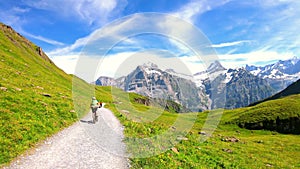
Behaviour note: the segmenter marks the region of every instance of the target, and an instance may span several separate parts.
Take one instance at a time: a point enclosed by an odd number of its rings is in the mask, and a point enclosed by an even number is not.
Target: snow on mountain
[[[144,69],[145,73],[150,74],[156,74],[161,75],[161,72],[152,68],[146,68]]]
[[[217,72],[226,70],[221,64],[219,61],[215,61],[211,64],[210,65],[207,69],[207,72],[211,74]]]
[[[194,81],[193,80],[193,76],[191,75],[186,74],[177,72],[175,70],[171,69],[167,69],[164,71],[172,75],[186,79]]]
[[[168,99],[180,104],[187,108],[191,111],[201,111],[209,109],[209,99],[204,90],[199,89],[191,79],[192,77],[182,73],[178,73],[171,69],[163,70],[159,68],[156,64],[151,63],[147,63],[136,67],[136,69],[126,76],[115,80],[117,87],[122,89],[128,92],[132,92],[147,96],[153,98],[158,98],[163,100]],[[100,78],[102,83],[97,84],[104,84],[104,78]]]
[[[283,61],[281,60],[275,63],[264,66],[247,66],[243,68],[231,69],[225,69],[220,62],[216,61],[209,66],[206,71],[199,72],[193,75],[188,75],[183,73],[179,73],[172,69],[163,70],[153,63],[149,63],[138,66],[135,70],[126,76],[115,80],[105,77],[98,78],[98,85],[114,85],[129,92],[134,92],[152,97],[160,98],[163,96],[167,96],[174,101],[182,104],[192,110],[203,110],[213,108],[220,108],[225,105],[226,108],[233,108],[242,107],[270,96],[276,92],[284,89],[290,84],[300,78],[300,59],[296,57],[292,58],[293,59]]]
[[[226,70],[221,64],[219,61],[215,61],[208,67],[206,71],[199,72],[195,74],[194,75],[194,81],[198,87],[203,87],[203,83],[208,79],[212,80],[213,79],[218,76],[218,75],[226,72]]]
[[[265,79],[267,78],[272,79],[283,79],[292,81],[296,81],[300,76],[299,77],[300,69],[300,58],[294,57],[292,59],[281,61],[283,60],[279,60],[278,62],[264,66],[258,66],[260,67],[254,66],[250,66],[246,65],[246,70],[250,72],[255,75]]]
[[[254,75],[267,80],[274,89],[278,92],[285,88],[292,83],[296,81],[300,78],[300,58],[296,57],[294,57],[288,60],[279,60],[278,62],[264,66],[250,66],[246,65],[245,69]]]
[[[226,78],[225,79],[223,82],[223,83],[227,83],[231,81],[234,75],[232,71],[231,72],[230,70],[226,72],[225,75]]]

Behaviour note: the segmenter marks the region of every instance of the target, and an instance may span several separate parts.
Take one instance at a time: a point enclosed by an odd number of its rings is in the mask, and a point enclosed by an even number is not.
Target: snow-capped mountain
[[[207,69],[206,71],[199,72],[194,74],[194,75],[193,79],[197,86],[203,88],[204,88],[204,82],[208,79],[212,80],[213,79],[219,75],[219,74],[227,72],[226,71],[226,70],[221,64],[219,61],[214,61]]]
[[[153,63],[144,64],[139,66],[129,74],[120,78],[116,79],[105,77],[100,77],[98,80],[97,85],[112,85],[120,88],[126,91],[138,93],[147,96],[155,98],[163,98],[172,100],[194,111],[218,108],[235,108],[242,107],[266,98],[285,88],[291,83],[300,78],[300,59],[295,57],[293,59],[282,61],[262,67],[252,66],[247,66],[243,68],[231,69],[225,69],[218,60],[211,64],[206,71],[200,72],[193,75],[194,76],[179,73],[172,69],[163,70]]]
[[[110,77],[102,76],[98,78],[95,82],[96,85],[103,86],[116,86],[117,84],[115,79],[114,79]]]
[[[243,68],[236,69],[229,69],[221,74],[211,81],[207,81],[204,83],[207,91],[212,101],[212,108],[225,108],[229,109],[247,106],[251,103],[261,100],[270,96],[274,94],[274,90],[267,81],[263,79],[252,74]]]
[[[263,99],[272,95],[275,91],[270,85],[267,80],[261,78],[252,74],[244,68],[232,69],[225,69],[219,61],[215,61],[210,65],[206,71],[201,72],[194,74],[195,84],[200,88],[205,90],[209,97],[211,101],[211,108],[236,108],[246,106],[256,101]]]
[[[293,77],[295,77],[296,74],[300,72],[300,59],[296,57],[293,58],[288,60],[283,60],[285,61],[279,60],[278,62],[264,66],[258,66],[260,67],[254,66],[250,66],[246,65],[246,70],[257,76],[264,78],[279,79],[285,79]]]
[[[148,63],[136,67],[136,69],[126,76],[115,80],[100,77],[99,80],[103,82],[95,84],[115,84],[115,86],[120,88],[128,92],[133,92],[153,98],[157,98],[171,100],[181,104],[182,105],[193,111],[200,111],[209,109],[207,101],[210,100],[205,93],[205,90],[200,90],[191,79],[193,77],[184,74],[178,73],[171,69],[163,70],[156,65],[152,63]]]
[[[254,66],[250,66],[246,65],[245,69],[255,75],[264,79],[268,80],[273,87],[278,91],[283,89],[287,87],[290,84],[296,81],[300,78],[300,58],[296,57],[291,58],[293,59],[285,60],[279,60],[278,62],[264,66],[258,66],[260,67]]]

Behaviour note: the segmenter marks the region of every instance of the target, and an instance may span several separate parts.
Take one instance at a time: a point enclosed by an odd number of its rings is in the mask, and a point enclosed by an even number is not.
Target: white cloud
[[[32,8],[40,9],[48,11],[52,11],[56,13],[58,15],[62,17],[74,19],[75,18],[80,20],[90,25],[94,24],[105,23],[113,10],[117,7],[118,3],[118,1],[116,0],[76,0],[76,2],[72,0],[37,0],[39,1],[33,0],[29,0],[24,2]],[[119,2],[119,3],[124,4],[128,3],[124,0],[119,0]]]
[[[24,34],[22,35],[27,36],[41,41],[45,42],[49,44],[60,46],[64,45],[64,43],[60,42],[50,39],[40,36],[33,35],[23,30],[19,30],[21,34]]]
[[[80,53],[71,53],[67,55],[57,55],[50,58],[56,65],[69,74],[74,74],[88,82],[92,82],[96,80],[99,76],[119,77],[127,74],[131,72],[135,68],[136,64],[132,63],[128,66],[124,67],[122,71],[118,71],[122,65],[122,64],[128,64],[128,62],[126,63],[126,60],[136,53],[133,52],[122,52],[124,53],[119,53],[111,55],[103,56],[88,55],[84,55]]]
[[[79,57],[79,54],[68,54],[70,55],[66,55],[58,56],[58,55],[54,57],[50,57],[51,59],[55,64],[56,65],[67,73],[70,74],[74,74],[75,72],[76,65]],[[48,52],[47,55],[49,56]]]
[[[75,53],[71,55],[58,56],[51,58],[56,65],[61,68],[67,73],[71,74],[75,74],[88,82],[92,82],[96,80],[99,76],[107,76],[117,78],[122,76],[127,75],[135,69],[139,65],[149,62],[157,64],[160,68],[164,70],[168,69],[172,69],[179,73],[190,75],[204,70],[210,65],[206,65],[201,61],[205,56],[201,57],[197,56],[173,57],[167,58],[160,57],[159,53],[155,51],[149,51],[145,52],[125,52],[104,56],[106,57],[96,56],[83,56],[78,53]],[[290,59],[294,56],[293,53],[281,53],[266,51],[256,51],[256,52],[236,54],[219,55],[220,61],[223,66],[227,68],[236,68],[245,66],[246,64],[251,65],[263,66],[270,63],[270,61],[275,62],[279,60],[285,60]]]
[[[70,55],[79,49],[83,49],[78,62],[87,56],[86,61],[99,58],[104,54],[102,50],[107,51],[114,45],[121,41],[126,41],[127,44],[134,44],[138,47],[140,47],[140,51],[146,50],[145,44],[140,44],[132,38],[128,40],[129,37],[139,36],[152,34],[164,36],[175,46],[169,49],[169,54],[174,52],[175,56],[186,54],[187,57],[182,57],[183,62],[191,68],[190,72],[194,72],[200,68],[199,63],[200,62],[198,57],[193,58],[198,62],[189,61],[188,56],[195,54],[197,50],[199,55],[203,55],[212,54],[208,46],[210,46],[208,41],[202,33],[196,28],[192,24],[188,24],[182,20],[176,17],[168,15],[152,13],[145,14],[135,14],[114,22],[107,26],[95,31],[88,36],[77,40],[75,43],[67,47],[48,52],[49,56],[53,58],[59,57],[63,57],[63,55]],[[117,53],[104,58],[103,61],[104,65],[100,66],[106,76],[111,76],[115,68],[119,68],[121,63],[128,59],[128,55],[133,55],[129,48],[128,51],[122,51],[122,53]],[[174,63],[174,58],[166,58],[161,53],[159,60],[169,66],[169,63]],[[127,62],[133,65],[128,64],[126,68],[136,67],[137,59],[132,62]],[[177,71],[184,73],[180,68],[185,66],[176,67],[175,63],[170,65]],[[206,57],[202,60],[217,59],[214,57]],[[92,77],[84,77],[85,80],[92,80]],[[163,53],[162,48],[158,49],[153,49]],[[83,71],[79,76],[85,76]],[[123,70],[122,73],[126,72],[129,73],[127,70]],[[147,55],[144,53],[138,53],[141,55]],[[91,61],[91,65],[95,63],[95,61]],[[96,70],[88,70],[92,72]],[[88,73],[89,76],[93,73]],[[146,58],[142,61],[148,60]],[[86,66],[84,62],[83,67]]]
[[[193,23],[196,15],[200,15],[206,12],[211,10],[216,7],[221,6],[231,1],[232,0],[221,0],[217,2],[209,0],[193,0],[189,3],[188,3],[182,7],[177,11],[172,14],[174,15],[192,23]]]
[[[94,43],[94,41],[100,40],[103,44],[102,44],[104,49],[109,49],[110,45],[115,45],[113,44],[104,42],[105,40],[110,41],[119,41],[123,40],[129,43],[135,43],[127,39],[128,37],[129,36],[125,34],[133,34],[127,31],[130,30],[135,27],[135,28],[139,28],[140,26],[138,25],[148,24],[136,15],[132,15],[131,17],[124,22],[118,20],[109,24],[108,26],[105,26],[98,29],[89,34],[88,36],[77,39],[74,43],[68,46],[62,48],[58,48],[52,51],[47,52],[50,56],[63,55],[61,54],[67,55],[74,52],[74,50],[80,50],[86,45]]]
[[[171,36],[169,41],[175,46],[185,53],[190,51],[188,47],[195,47],[192,45],[182,43],[185,42],[191,42],[191,40],[200,41],[195,35],[193,31],[193,24],[184,24],[186,25],[179,24],[178,20],[166,17],[162,17],[156,20],[153,18],[152,20],[139,15],[131,15],[127,20],[113,22],[109,27],[104,27],[91,33],[89,36],[79,39],[73,44],[65,48],[58,49],[49,53],[50,56],[67,55],[74,52],[74,50],[84,46],[88,42],[94,41],[100,38],[106,38],[112,41],[119,39],[120,40],[125,40],[130,35],[134,35],[134,29],[138,32],[144,29],[147,30],[150,24],[152,28],[150,31],[161,31],[162,34]],[[278,47],[278,41],[286,40],[283,37],[275,35],[271,38],[264,41],[268,42],[254,52],[236,54],[236,49],[231,49],[229,53],[219,55],[221,62],[225,67],[230,68],[245,66],[247,64],[262,65],[268,62],[283,59],[290,59],[295,53],[284,52],[280,53],[273,49]],[[134,52],[130,51],[124,52],[123,50],[122,53],[117,53],[104,58],[99,70],[91,77],[85,78],[91,81],[96,79],[94,78],[101,75],[108,76],[121,76],[116,71],[120,73],[118,69],[123,68],[121,73],[126,74],[136,66],[130,59]],[[185,12],[181,13],[179,12],[176,14],[180,17],[191,21],[193,17],[209,10],[217,5],[212,5],[207,1],[201,1],[203,5],[196,9],[192,10],[192,5],[188,5],[183,8]],[[192,73],[195,73],[203,70],[203,65],[200,64],[199,57],[189,55],[185,57],[181,57],[182,62],[186,65]],[[253,41],[243,40],[228,42],[210,45],[211,47],[218,48],[238,46]],[[284,32],[284,34],[289,34],[290,39],[294,39],[293,46],[299,46],[299,42],[297,39],[298,35],[293,35],[297,27],[296,26],[292,28],[287,28],[292,32]],[[161,62],[169,61],[165,63],[175,63],[174,58],[160,58]],[[88,56],[91,62],[97,61],[98,63],[99,59]],[[137,42],[132,41],[128,41],[128,43],[139,45]],[[273,25],[267,24],[268,29],[272,29]],[[200,2],[200,1],[192,1],[193,3]],[[205,55],[202,55],[203,59],[205,59]],[[136,59],[134,63],[139,63]],[[206,2],[207,9],[204,7]],[[169,66],[173,66],[173,64],[168,64]],[[221,1],[225,3],[229,1]],[[90,71],[96,71],[94,69]]]
[[[13,11],[17,13],[26,13],[30,11],[30,8],[23,8],[17,7],[13,7],[12,10]]]
[[[0,10],[0,17],[1,22],[2,22],[13,27],[18,31],[18,29],[22,26],[19,26],[23,24],[27,21],[20,17],[20,15],[24,15],[23,14],[28,12],[31,10],[28,8],[12,7],[14,8],[11,8]]]
[[[280,53],[273,51],[253,51],[255,52],[236,54],[229,54],[219,55],[219,57],[223,66],[227,68],[233,68],[242,67],[246,65],[246,64],[250,65],[263,66],[267,64],[272,61],[275,62],[279,60],[285,60],[290,59],[294,56],[296,56],[292,53]]]
[[[73,44],[62,48],[58,48],[54,50],[48,52],[48,55],[51,57],[56,57],[58,55],[70,55],[68,54],[73,53],[73,51],[81,47],[82,47],[88,42],[89,36],[87,37],[81,38],[76,40]]]
[[[228,42],[217,44],[212,44],[211,47],[216,48],[230,47],[240,45],[245,43],[249,43],[251,41],[245,40],[241,40],[243,41]]]
[[[138,66],[149,62],[157,64],[160,68],[164,70],[168,69],[172,69],[179,73],[190,75],[204,70],[208,65],[202,64],[198,56],[174,57],[165,58],[160,56],[164,54],[161,50],[161,52],[155,50],[153,51],[129,52],[125,52],[108,55],[104,57],[102,56],[93,56],[81,55],[80,53],[76,53],[68,55],[58,55],[50,59],[59,67],[69,74],[74,74],[88,82],[94,82],[98,77],[103,76],[113,77],[116,78],[127,75],[130,73]]]
[[[0,17],[4,23],[11,26],[18,32],[25,36],[39,40],[45,42],[49,44],[56,45],[60,45],[58,46],[64,45],[63,43],[47,38],[38,35],[34,35],[28,32],[23,30],[22,25],[27,23],[29,21],[25,19],[21,16],[25,14],[23,13],[27,13],[31,11],[31,9],[30,8],[26,8],[16,7],[16,6],[4,11],[0,11]]]
[[[253,24],[250,26],[246,26],[246,23],[237,26],[243,26],[243,32],[238,32],[242,34],[236,34],[236,37],[246,36],[249,39],[254,39],[257,43],[257,49],[252,49],[258,51],[275,51],[281,53],[286,53],[293,52],[296,54],[300,54],[300,49],[297,48],[300,46],[300,34],[298,34],[300,22],[299,7],[300,9],[300,1],[286,0],[267,0],[263,1],[257,0],[251,3],[245,1],[241,1],[242,7],[254,8],[259,11],[259,15],[256,13],[251,16],[244,18],[247,22],[251,22]],[[242,19],[238,16],[234,16],[238,19]]]
[[[260,0],[256,0],[257,3],[261,6],[265,8],[275,7],[281,5],[289,5],[293,6],[295,5],[299,5],[300,3],[299,1],[291,0],[266,0],[262,1]]]

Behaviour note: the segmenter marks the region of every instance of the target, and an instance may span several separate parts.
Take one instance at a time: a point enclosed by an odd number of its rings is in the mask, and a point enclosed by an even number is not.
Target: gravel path
[[[122,142],[123,136],[123,128],[119,122],[110,110],[103,108],[98,109],[99,117],[99,121],[95,124],[91,124],[91,112],[84,118],[75,124],[52,137],[48,139],[41,145],[27,155],[22,156],[16,160],[7,168],[15,169],[57,169],[59,168],[66,169],[124,169],[129,168],[128,160],[126,157],[126,150],[125,146]]]

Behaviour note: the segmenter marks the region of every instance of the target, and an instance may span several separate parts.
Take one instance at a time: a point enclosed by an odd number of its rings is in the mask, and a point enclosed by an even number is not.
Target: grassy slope
[[[77,120],[77,113],[70,110],[74,110],[72,95],[72,76],[66,74],[52,63],[49,59],[40,57],[38,47],[27,40],[15,32],[10,27],[0,24],[0,88],[0,119],[1,132],[0,139],[0,165],[7,163],[17,156],[33,146],[40,141],[53,134],[65,127],[68,126]],[[82,86],[88,85],[78,79],[78,83]],[[52,97],[43,96],[45,93]],[[80,106],[86,102],[83,101],[81,105]]]
[[[228,120],[229,122],[238,123],[253,123],[262,122],[266,120],[272,121],[276,121],[276,119],[285,120],[285,119],[294,118],[300,118],[300,94],[297,94],[274,100],[267,101],[251,107],[247,107],[233,111],[234,112],[239,112],[234,114],[234,118]]]
[[[278,114],[283,118],[291,116],[290,111],[285,111],[291,100],[299,102],[300,96],[291,96],[288,98],[262,104],[252,107],[223,111],[222,119],[212,137],[207,137],[207,140],[203,142],[200,141],[202,127],[209,113],[207,112],[198,114],[193,127],[185,136],[188,140],[183,140],[174,146],[180,152],[177,153],[168,148],[167,151],[147,158],[131,158],[132,168],[266,168],[270,167],[279,168],[295,168],[300,167],[300,135],[286,135],[271,131],[261,130],[249,130],[241,128],[236,125],[236,121],[246,119],[255,121],[260,120],[261,114],[253,114],[252,110],[264,110],[276,103],[279,106],[264,114],[263,118],[276,118]],[[120,90],[114,97],[114,103],[117,103],[112,108],[125,127],[126,142],[128,152],[135,155],[144,153],[148,151],[152,151],[152,148],[159,148],[164,142],[155,142],[155,139],[149,143],[142,145],[137,145],[133,138],[148,138],[162,133],[171,127],[179,116],[183,116],[187,121],[192,121],[194,117],[195,113],[182,114],[180,115],[159,110],[144,105],[140,105],[133,102],[126,101],[126,98],[135,97],[134,95],[123,93]],[[238,142],[229,142],[225,140],[229,138],[235,138],[239,140]],[[297,106],[290,106],[290,109],[298,110]],[[185,133],[175,133],[175,137],[180,136]],[[210,112],[210,114],[217,114],[221,112]],[[146,119],[156,119],[152,121]]]

